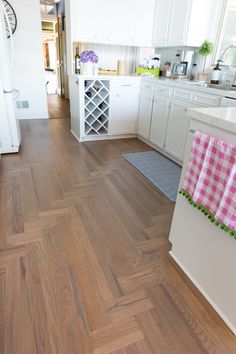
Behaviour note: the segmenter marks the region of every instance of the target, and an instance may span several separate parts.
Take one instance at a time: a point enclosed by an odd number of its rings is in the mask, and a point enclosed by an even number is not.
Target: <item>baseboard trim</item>
[[[133,138],[137,138],[137,136],[136,134],[132,134],[112,135],[107,135],[89,136],[85,136],[81,138],[78,138],[76,134],[72,131],[74,130],[70,130],[73,135],[79,142],[94,141],[103,141],[107,140],[124,139]]]
[[[170,256],[174,259],[174,260],[187,276],[191,281],[204,297],[207,301],[218,314],[228,327],[233,333],[235,336],[236,334],[236,329],[231,323],[225,316],[215,303],[206,293],[198,283],[192,276],[185,268],[183,265],[173,253],[172,251],[169,251]]]

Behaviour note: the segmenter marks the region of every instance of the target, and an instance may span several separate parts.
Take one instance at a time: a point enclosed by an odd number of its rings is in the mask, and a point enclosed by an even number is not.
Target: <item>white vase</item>
[[[86,62],[88,63],[81,63],[81,74],[83,75],[92,76],[94,71],[94,63],[90,62]]]

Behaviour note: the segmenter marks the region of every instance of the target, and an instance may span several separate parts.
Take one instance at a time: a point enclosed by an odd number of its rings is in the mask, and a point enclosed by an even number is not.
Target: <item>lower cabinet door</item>
[[[194,104],[186,102],[181,102],[173,99],[171,106],[169,114],[168,124],[167,131],[165,148],[168,152],[178,159],[183,160],[183,156],[188,126],[188,121],[187,117],[186,112],[188,108],[194,107]]]
[[[150,127],[152,111],[152,101],[153,95],[151,94],[141,94],[140,100],[139,113],[138,132],[138,134],[146,139],[149,139],[150,131]]]
[[[71,130],[75,136],[79,139],[82,132],[80,130],[80,108],[79,81],[77,77],[73,76],[69,77],[70,100],[70,108],[71,126]]]
[[[137,134],[138,117],[139,99],[139,93],[133,92],[135,93],[129,92],[131,93],[123,92],[117,93],[111,93],[110,98],[110,108],[109,131],[109,135],[133,134]]]
[[[166,133],[168,120],[169,110],[169,106],[170,102],[169,98],[164,98],[158,97],[154,99],[151,124],[150,133],[150,141],[156,145],[162,148],[164,148],[165,140]]]

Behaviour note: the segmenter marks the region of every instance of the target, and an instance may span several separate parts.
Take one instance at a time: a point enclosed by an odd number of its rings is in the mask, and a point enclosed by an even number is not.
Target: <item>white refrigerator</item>
[[[12,69],[14,53],[13,39],[11,34],[10,39],[7,39],[6,30],[6,25],[10,30],[10,25],[5,10],[2,0],[0,0],[0,69],[0,154],[9,153],[14,153],[19,151],[19,149],[21,138],[19,122],[16,118],[15,97],[17,90],[13,88],[12,79],[11,75],[13,70]]]

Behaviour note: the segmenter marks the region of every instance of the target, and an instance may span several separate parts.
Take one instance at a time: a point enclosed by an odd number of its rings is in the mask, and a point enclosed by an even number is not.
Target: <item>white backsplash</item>
[[[137,52],[137,48],[135,47],[123,46],[111,45],[93,44],[81,43],[81,50],[91,50],[95,51],[99,58],[98,67],[102,69],[109,70],[116,70],[117,68],[117,60],[121,58],[127,60],[128,68],[128,74],[133,74],[135,70]]]
[[[166,61],[167,62],[171,62],[171,64],[174,58],[175,58],[177,53],[178,53],[182,50],[196,50],[196,48],[190,47],[172,47],[170,48],[156,48],[155,50],[155,54],[161,54],[161,66],[162,68]],[[197,54],[194,61],[194,63],[198,64],[197,59]]]

